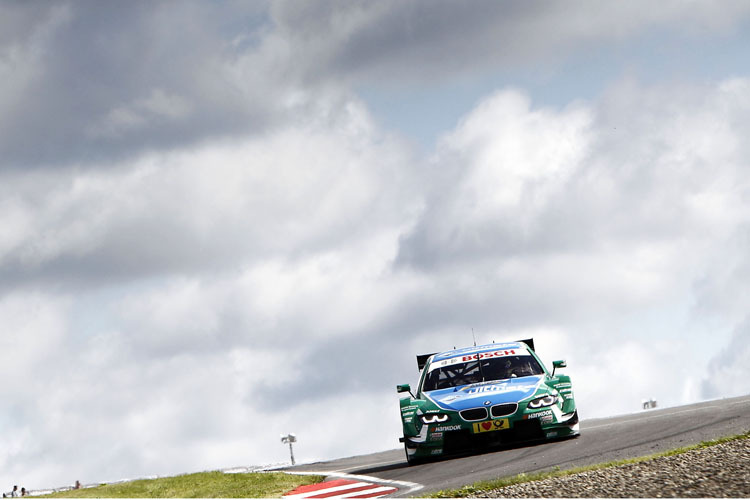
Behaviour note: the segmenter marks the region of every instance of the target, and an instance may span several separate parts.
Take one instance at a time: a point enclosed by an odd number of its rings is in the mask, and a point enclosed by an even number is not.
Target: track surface
[[[575,439],[493,450],[489,452],[454,457],[410,467],[406,464],[403,449],[399,449],[367,455],[298,466],[285,470],[294,471],[322,471],[371,476],[385,480],[404,481],[424,486],[412,495],[418,495],[449,488],[456,488],[479,481],[557,468],[563,469],[637,457],[699,443],[703,441],[750,431],[750,395],[737,398],[725,399],[602,419],[581,420],[581,436]],[[402,489],[401,494],[409,493]]]

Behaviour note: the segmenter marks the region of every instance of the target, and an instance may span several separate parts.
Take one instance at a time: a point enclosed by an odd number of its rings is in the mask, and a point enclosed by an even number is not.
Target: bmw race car
[[[555,361],[550,373],[534,352],[533,338],[525,341],[477,346],[427,355],[417,356],[418,368],[422,371],[416,394],[412,394],[410,384],[397,385],[398,393],[408,392],[411,396],[401,398],[400,406],[404,437],[400,439],[404,444],[408,463],[412,464],[425,459],[476,448],[526,441],[577,436],[579,432],[579,421],[570,378],[555,371],[566,366],[565,361]]]

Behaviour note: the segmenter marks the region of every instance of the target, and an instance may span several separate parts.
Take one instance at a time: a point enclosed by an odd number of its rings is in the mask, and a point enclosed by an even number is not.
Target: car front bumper
[[[552,414],[551,409],[533,412],[526,412],[518,416],[495,420],[504,420],[508,422],[492,426],[493,420],[481,422],[455,422],[461,418],[457,415],[448,423],[424,426],[418,436],[406,436],[400,440],[405,444],[406,452],[410,459],[424,459],[484,448],[504,446],[520,443],[571,437],[580,434],[577,411],[567,414]]]

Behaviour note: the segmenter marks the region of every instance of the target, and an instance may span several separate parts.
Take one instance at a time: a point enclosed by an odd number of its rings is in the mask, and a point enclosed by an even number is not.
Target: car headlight
[[[434,414],[424,415],[420,417],[422,422],[425,424],[439,423],[446,422],[450,417],[446,414],[441,414],[437,413],[439,414]]]
[[[550,406],[556,403],[558,399],[556,395],[550,395],[552,394],[537,398],[533,400],[528,403],[528,407],[533,409],[545,407]]]

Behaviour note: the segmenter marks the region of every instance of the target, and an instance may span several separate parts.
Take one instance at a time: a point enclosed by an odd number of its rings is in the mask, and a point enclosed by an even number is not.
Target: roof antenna
[[[477,364],[480,374],[482,383],[486,381],[483,371],[482,364],[482,355],[478,353],[475,355],[477,360]],[[476,347],[476,339],[473,327],[472,328],[472,334],[474,341],[474,347]]]

